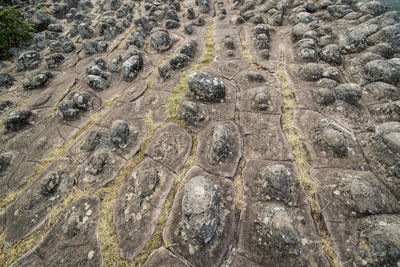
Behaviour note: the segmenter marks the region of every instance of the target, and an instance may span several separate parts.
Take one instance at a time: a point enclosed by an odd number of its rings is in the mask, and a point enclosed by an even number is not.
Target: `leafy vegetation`
[[[14,7],[10,6],[0,7],[0,59],[5,59],[10,56],[9,49],[16,46],[20,40],[32,38],[31,33],[35,31],[33,25],[29,24],[24,20],[24,16],[19,10]]]

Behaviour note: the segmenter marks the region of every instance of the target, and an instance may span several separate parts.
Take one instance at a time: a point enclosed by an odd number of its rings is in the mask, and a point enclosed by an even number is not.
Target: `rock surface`
[[[3,242],[0,266],[296,266],[395,266],[399,264],[400,164],[400,15],[384,4],[387,0],[348,0],[168,1],[97,0],[29,1],[13,0],[6,3],[18,9],[35,29],[30,39],[22,40],[9,50],[10,58],[0,62],[0,231]]]

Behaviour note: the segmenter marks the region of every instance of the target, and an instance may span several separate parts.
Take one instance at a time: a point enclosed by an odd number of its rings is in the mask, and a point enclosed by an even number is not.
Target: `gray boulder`
[[[121,120],[117,120],[112,123],[112,125],[110,131],[110,139],[113,144],[117,147],[119,148],[123,148],[127,146],[128,142],[128,138],[130,134],[130,131],[129,126],[125,121]]]
[[[124,80],[127,81],[131,81],[139,74],[137,73],[143,69],[143,59],[141,55],[139,54],[131,56],[129,59],[127,59],[122,65],[122,75]]]
[[[266,111],[270,107],[272,103],[271,98],[266,88],[259,88],[254,91],[254,92],[251,99],[252,101],[252,107],[256,110]]]
[[[348,146],[347,141],[342,132],[338,130],[333,127],[328,127],[323,128],[322,135],[322,142],[323,140],[325,146],[330,150],[338,157],[343,157],[347,156],[348,152]]]
[[[224,162],[226,158],[229,154],[230,150],[231,137],[230,130],[226,125],[222,124],[217,124],[213,129],[211,141],[208,147],[208,152],[207,157],[210,163],[215,164],[222,162]]]
[[[91,100],[92,96],[88,93],[84,92],[72,92],[68,97],[68,98],[63,100],[59,102],[58,106],[59,114],[62,119],[69,120],[77,118],[80,112],[88,110],[91,106]],[[98,77],[100,76],[95,76]]]
[[[84,40],[85,39],[89,39],[93,37],[94,33],[93,29],[91,27],[88,23],[82,23],[78,25],[78,32]]]
[[[380,43],[378,44],[370,47],[366,50],[372,53],[376,54],[389,59],[393,57],[394,53],[394,51],[391,45],[387,43]]]
[[[342,100],[350,104],[357,104],[361,98],[362,96],[362,90],[360,86],[356,84],[353,84],[350,83],[346,84],[342,84],[336,87],[334,90],[338,99]]]
[[[87,82],[88,86],[92,88],[97,91],[102,91],[108,88],[111,84],[111,82],[107,79],[101,76],[93,75],[88,75],[87,78]]]
[[[39,52],[33,51],[29,51],[22,53],[18,58],[18,71],[28,70],[29,69],[34,69],[38,67],[42,60],[43,59]]]
[[[58,32],[62,32],[64,30],[62,25],[60,24],[49,24],[47,28],[49,31]]]
[[[31,118],[32,114],[32,112],[28,110],[15,110],[17,111],[12,111],[4,120],[3,122],[6,130],[10,132],[14,131],[18,131],[21,130],[29,125],[30,125],[29,119]]]
[[[331,63],[339,65],[341,64],[342,60],[341,52],[339,46],[335,44],[331,44],[324,47],[320,52],[320,58],[325,61],[329,63]]]
[[[46,84],[46,83],[52,76],[52,74],[48,71],[41,71],[37,73],[36,73],[31,77],[24,80],[23,83],[23,88],[26,90],[33,90],[41,87]]]
[[[15,78],[8,74],[4,73],[0,73],[0,90],[9,88],[10,87],[14,84]]]
[[[211,9],[211,4],[210,0],[196,0],[196,3],[199,7],[201,12],[204,13],[208,13]]]
[[[180,53],[185,55],[189,57],[190,58],[194,58],[196,54],[197,48],[197,42],[193,40],[186,42],[182,45],[180,52]]]
[[[394,58],[387,60],[375,60],[368,63],[364,66],[364,70],[366,74],[369,81],[381,81],[386,82],[390,84],[397,85],[400,83],[400,58]]]
[[[188,65],[189,61],[190,60],[188,56],[184,54],[179,53],[174,55],[173,55],[169,61],[169,64],[173,70],[174,68],[175,70],[180,69]]]
[[[309,63],[305,65],[300,69],[300,76],[303,80],[310,81],[315,81],[320,79],[322,75],[322,67],[319,65],[315,63]]]
[[[360,255],[367,266],[384,266],[386,267],[398,265],[400,256],[400,225],[399,221],[400,217],[397,215],[383,215],[379,216],[368,216],[363,220],[359,230],[356,231],[359,232],[360,238],[358,249]]]
[[[354,53],[363,51],[366,47],[367,45],[366,38],[365,34],[358,30],[354,30],[350,31],[346,31],[340,34],[339,35],[339,46],[345,54],[346,53]]]
[[[392,25],[390,25],[383,28],[376,33],[372,35],[367,38],[367,41],[369,45],[376,45],[382,43],[386,43],[390,44],[395,52],[398,53],[400,52],[400,23]]]
[[[53,69],[59,67],[61,65],[65,58],[61,53],[55,53],[57,54],[52,54],[45,58],[47,65],[49,69]]]
[[[205,115],[202,108],[197,104],[194,102],[187,101],[183,101],[180,105],[179,109],[178,110],[179,117],[188,123],[192,124],[193,125],[197,125],[197,124],[205,119]]]
[[[188,181],[185,185],[182,203],[182,216],[183,230],[190,243],[200,246],[207,245],[214,237],[219,224],[219,198],[218,187],[205,177],[201,176],[197,176]]]
[[[336,95],[334,91],[328,88],[322,87],[318,88],[316,88],[312,90],[312,95],[313,99],[317,104],[322,105],[328,105],[333,103],[337,100]]]
[[[151,34],[150,38],[150,42],[153,48],[159,52],[163,52],[169,49],[172,45],[172,41],[168,32],[168,31],[161,29],[157,29]]]
[[[196,97],[202,100],[211,101],[218,101],[225,98],[226,93],[226,89],[224,84],[222,80],[214,77],[204,72],[200,71],[194,71],[188,74],[188,81],[189,89]]]

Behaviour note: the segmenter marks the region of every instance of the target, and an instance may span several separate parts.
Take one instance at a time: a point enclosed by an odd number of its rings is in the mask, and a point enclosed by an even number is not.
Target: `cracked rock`
[[[128,125],[125,121],[121,120],[117,120],[112,123],[112,124],[110,132],[110,137],[111,141],[116,147],[123,148],[127,146],[128,142],[128,138],[130,134],[130,130]]]
[[[203,110],[199,105],[194,102],[187,101],[183,101],[180,106],[178,110],[179,115],[182,119],[191,124],[196,125],[205,119],[205,115]]]
[[[150,38],[150,42],[153,48],[159,52],[163,52],[169,49],[172,45],[172,41],[169,35],[168,31],[161,29],[157,29],[151,34]]]
[[[21,130],[31,124],[29,120],[31,117],[33,113],[31,111],[27,110],[15,110],[17,111],[12,111],[4,120],[3,122],[6,129],[6,130],[10,132],[17,131]]]
[[[218,187],[205,177],[201,176],[197,176],[188,181],[185,185],[183,198],[182,201],[182,213],[183,229],[185,234],[190,242],[195,245],[203,246],[210,242],[215,235],[219,222],[219,202]]]
[[[30,78],[24,80],[23,83],[23,88],[26,90],[33,90],[44,86],[49,79],[52,78],[52,74],[48,71],[42,71],[37,73],[36,73]]]
[[[225,98],[226,93],[226,89],[224,83],[221,79],[213,77],[211,75],[201,71],[194,71],[188,74],[188,78],[189,90],[198,98],[202,100],[211,101],[218,101]]]
[[[230,151],[230,149],[231,137],[229,128],[225,125],[221,124],[219,124],[214,127],[212,136],[211,143],[209,144],[207,157],[210,162],[215,164],[221,162],[223,162],[228,155]]]
[[[38,67],[42,60],[43,59],[39,52],[33,51],[29,51],[22,53],[18,58],[18,71],[21,71],[29,69],[34,69]]]

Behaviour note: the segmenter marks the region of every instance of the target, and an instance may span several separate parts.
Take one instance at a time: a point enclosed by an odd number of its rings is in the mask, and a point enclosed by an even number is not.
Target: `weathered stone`
[[[370,62],[365,65],[364,70],[367,75],[367,79],[371,81],[381,81],[396,85],[400,83],[400,58],[394,58],[387,60],[375,60]]]
[[[185,33],[191,35],[193,32],[193,26],[190,24],[186,25],[185,24],[184,29]]]
[[[380,43],[378,44],[370,47],[366,50],[372,53],[377,54],[381,56],[389,59],[393,57],[394,53],[394,51],[391,45],[387,43]]]
[[[195,245],[203,246],[210,242],[215,235],[219,222],[219,200],[218,187],[209,180],[202,176],[197,176],[188,181],[185,185],[182,203],[182,217],[183,229],[188,240]]]
[[[4,153],[0,154],[0,177],[4,174],[9,167],[13,158],[13,155],[10,153]]]
[[[268,110],[272,103],[271,98],[266,88],[259,88],[255,90],[253,95],[252,98],[252,106],[255,110],[259,110],[263,111]]]
[[[82,23],[78,25],[78,32],[84,40],[85,39],[89,39],[93,37],[94,33],[93,29],[91,27],[88,23]]]
[[[189,57],[190,58],[194,58],[196,54],[197,48],[197,42],[193,40],[192,41],[186,42],[182,45],[182,47],[180,51],[180,53],[185,55]]]
[[[130,130],[128,125],[125,121],[121,120],[117,120],[113,122],[113,123],[110,130],[110,137],[111,141],[115,146],[119,148],[123,148],[127,146],[129,140],[128,139],[130,135]]]
[[[59,115],[60,113],[61,118],[67,120],[76,118],[81,111],[85,111],[89,109],[91,107],[92,103],[91,99],[92,97],[89,93],[83,92],[73,92],[73,93],[69,95],[67,99],[62,100],[58,105]],[[100,76],[95,76],[98,77]]]
[[[192,139],[185,129],[178,125],[174,123],[168,123],[156,131],[146,151],[146,155],[163,164],[172,170],[176,172],[182,169],[185,163],[190,151],[192,144]]]
[[[38,67],[42,60],[43,59],[39,52],[33,51],[29,51],[22,53],[18,58],[18,71],[21,71],[29,69],[34,69]]]
[[[205,115],[203,110],[199,105],[194,102],[187,101],[183,101],[180,106],[178,110],[179,116],[184,120],[189,123],[193,125],[196,125],[205,119]]]
[[[209,0],[196,0],[196,3],[199,7],[201,12],[204,13],[208,13],[211,9],[211,4]]]
[[[143,69],[143,59],[141,55],[139,53],[138,55],[134,55],[132,56],[123,63],[122,68],[122,75],[125,81],[131,81],[139,74],[137,73]]]
[[[226,93],[226,89],[224,83],[221,79],[213,77],[211,75],[201,71],[194,71],[189,73],[188,77],[189,90],[198,98],[202,100],[211,101],[218,101],[225,98]]]
[[[368,265],[387,266],[395,266],[399,263],[400,253],[400,232],[399,215],[384,215],[382,216],[369,216],[364,219],[357,232],[359,232],[360,238],[358,250],[362,261]]]
[[[5,118],[3,122],[6,130],[10,132],[17,131],[21,130],[30,125],[30,117],[31,119],[33,113],[31,111],[27,110],[17,110],[13,111]]]
[[[320,55],[321,59],[329,63],[340,64],[341,64],[342,60],[340,49],[338,45],[334,44],[330,45],[328,45],[323,48],[320,53]]]
[[[347,155],[348,151],[348,145],[346,140],[344,136],[341,132],[336,129],[332,127],[326,127],[322,132],[322,139],[323,145],[326,145],[328,149],[332,150],[338,157],[343,157]]]
[[[86,172],[91,175],[97,175],[104,172],[106,166],[110,164],[112,160],[112,157],[109,151],[105,149],[99,149],[101,150],[97,150],[89,160],[87,165]]]
[[[143,265],[143,267],[153,267],[157,266],[162,267],[167,267],[171,266],[178,267],[186,267],[186,263],[185,265],[181,260],[166,249],[164,248],[160,248],[158,249],[153,251],[150,255],[146,262]]]
[[[118,191],[118,197],[114,207],[114,217],[113,222],[115,226],[121,250],[121,257],[131,260],[141,252],[155,231],[160,213],[163,205],[172,187],[174,180],[174,174],[164,166],[149,158],[146,158],[136,166],[130,176],[126,178]]]
[[[172,45],[172,41],[169,35],[168,31],[162,29],[158,29],[154,31],[153,31],[150,37],[150,42],[153,48],[159,52],[163,52],[169,49]]]
[[[58,32],[62,32],[63,30],[63,26],[60,24],[49,24],[47,28],[49,31]]]
[[[23,83],[23,88],[26,90],[33,90],[44,86],[50,78],[52,78],[53,75],[48,71],[42,71],[32,75],[32,77],[24,80]]]
[[[396,207],[396,200],[389,192],[376,182],[371,182],[372,180],[368,177],[364,177],[361,172],[357,175],[345,176],[345,177],[336,189],[342,193],[340,195],[343,199],[343,204],[347,206],[352,210],[360,214],[367,214],[365,215],[392,213],[398,210]]]
[[[317,104],[324,105],[328,105],[334,103],[336,100],[336,95],[334,91],[330,89],[323,87],[319,88],[317,88],[313,89],[312,94],[313,99]]]
[[[8,208],[6,214],[7,218],[7,222],[5,230],[6,234],[5,241],[5,247],[7,248],[28,235],[35,230],[41,227],[45,222],[49,216],[49,210],[50,210],[59,204],[72,188],[74,179],[71,175],[73,168],[69,165],[67,160],[64,160],[53,163],[40,177],[33,182],[32,186],[22,194],[13,202],[12,206]]]
[[[350,104],[357,104],[361,98],[362,96],[362,90],[360,86],[356,84],[342,84],[338,86],[334,89],[334,91],[338,99],[342,100]]]
[[[110,81],[106,79],[101,76],[92,75],[88,75],[87,78],[87,83],[89,86],[90,87],[97,91],[101,91],[106,89],[111,85]]]
[[[169,20],[165,21],[165,28],[168,29],[176,29],[180,27],[180,26],[179,22],[177,22],[173,20]]]
[[[49,69],[54,69],[60,66],[64,60],[66,58],[60,53],[55,53],[57,54],[53,54],[45,58],[47,65]]]
[[[14,84],[15,78],[8,74],[4,73],[0,73],[0,90],[3,89],[7,89],[9,88]]]
[[[67,263],[76,266],[82,265],[89,266],[98,266],[102,265],[100,243],[96,231],[100,208],[100,199],[96,196],[81,198],[69,206],[57,220],[40,243],[25,254],[10,266],[27,266],[31,265],[38,266],[50,266]]]
[[[351,30],[353,31],[347,31],[339,35],[339,46],[345,54],[346,53],[352,53],[359,52],[365,49],[367,44],[366,43],[366,38],[365,34],[360,31],[356,30]]]
[[[398,24],[387,26],[381,29],[381,30],[367,38],[367,41],[369,45],[376,45],[382,43],[387,43],[391,45],[393,49],[396,53],[400,52],[400,25],[398,22]]]
[[[207,156],[210,163],[215,164],[219,163],[220,162],[224,162],[230,151],[231,139],[230,131],[228,127],[222,124],[217,124],[213,129],[212,139],[208,149],[208,153]]]
[[[189,171],[185,178],[185,184],[180,187],[175,197],[173,205],[165,228],[163,232],[163,238],[166,242],[175,244],[171,251],[183,257],[195,266],[204,266],[221,265],[223,256],[225,255],[233,241],[235,225],[235,210],[234,205],[235,191],[232,182],[228,179],[218,176],[211,175],[195,165]]]
[[[322,69],[320,66],[320,65],[313,63],[308,63],[300,69],[300,76],[303,80],[310,81],[315,81],[320,79],[322,75]]]
[[[170,64],[171,68],[176,70],[179,69],[183,68],[187,66],[189,62],[189,58],[188,56],[184,54],[179,53],[174,55],[173,55],[169,61],[169,66]]]
[[[191,20],[195,19],[195,13],[193,8],[191,7],[190,6],[187,10],[187,18]]]

